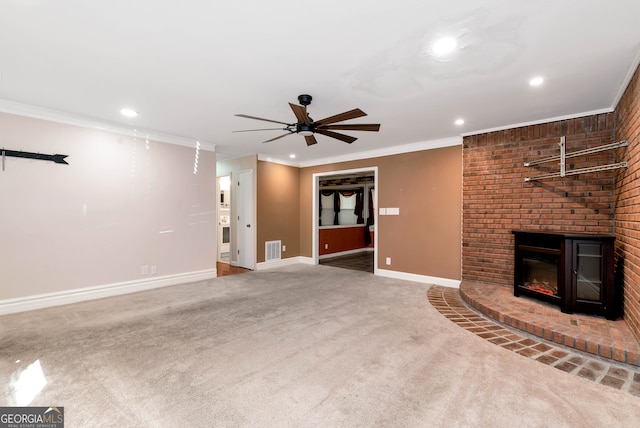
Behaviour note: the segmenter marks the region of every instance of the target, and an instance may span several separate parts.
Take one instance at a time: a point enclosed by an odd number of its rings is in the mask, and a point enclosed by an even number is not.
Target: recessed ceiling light
[[[291,154],[288,156],[292,159],[296,158],[296,155],[295,154]]]
[[[532,86],[539,86],[544,82],[544,78],[539,76],[530,80],[529,83]]]
[[[465,123],[463,119],[457,119],[456,121],[455,119],[455,124],[459,126],[464,124]]]
[[[446,55],[454,51],[457,46],[457,42],[455,38],[451,37],[442,37],[434,42],[432,46],[432,50],[435,55],[440,56]]]
[[[120,113],[125,116],[128,117],[132,118],[137,116],[138,114],[135,110],[128,108],[124,108],[120,110]]]

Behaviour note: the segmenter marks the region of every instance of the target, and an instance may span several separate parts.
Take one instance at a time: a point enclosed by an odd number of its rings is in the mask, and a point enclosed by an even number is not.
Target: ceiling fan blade
[[[334,124],[332,125],[326,125],[318,127],[321,129],[333,129],[344,130],[365,131],[369,131],[378,132],[381,124]]]
[[[337,139],[350,144],[355,141],[357,140],[357,138],[342,134],[333,132],[325,129],[317,129],[316,132],[317,133],[333,138]]]
[[[232,131],[232,133],[247,132],[259,131],[272,130],[286,130],[286,128],[263,128],[261,129],[256,129],[242,130],[238,130]]]
[[[266,119],[258,117],[241,114],[237,114],[234,116],[240,117],[258,120],[287,125],[291,125],[290,124],[283,122],[274,120]]]
[[[307,144],[307,146],[311,146],[312,145],[317,144],[317,141],[313,135],[309,136],[305,136],[305,140]]]
[[[326,125],[342,121],[356,118],[368,115],[359,109],[354,109],[349,111],[338,114],[330,117],[315,121],[315,125],[318,126]]]
[[[274,141],[281,138],[285,137],[294,133],[295,132],[289,132],[289,133],[281,135],[277,137],[264,141],[262,142],[265,143],[266,143]]]
[[[310,121],[305,107],[298,105],[290,103],[289,104],[295,115],[299,123],[300,122],[307,124],[305,125],[310,125]]]

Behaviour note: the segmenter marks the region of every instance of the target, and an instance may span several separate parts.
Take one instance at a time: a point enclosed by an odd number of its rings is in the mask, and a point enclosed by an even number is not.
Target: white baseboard
[[[456,280],[452,279],[428,276],[396,271],[381,269],[377,269],[375,273],[377,275],[390,278],[399,279],[423,283],[438,285],[453,288],[459,288],[460,286],[461,280]]]
[[[336,257],[364,252],[373,252],[375,248],[366,247],[365,248],[361,248],[352,250],[348,250],[340,252],[332,253],[321,255],[318,257],[320,260],[323,259]]]
[[[257,263],[256,270],[263,270],[278,267],[301,263],[304,264],[314,264],[313,259],[310,257],[299,256],[295,257],[287,258],[273,261]]]
[[[96,299],[131,293],[184,283],[211,279],[217,276],[216,268],[201,271],[170,275],[98,286],[37,295],[20,298],[0,300],[0,315],[26,311]]]

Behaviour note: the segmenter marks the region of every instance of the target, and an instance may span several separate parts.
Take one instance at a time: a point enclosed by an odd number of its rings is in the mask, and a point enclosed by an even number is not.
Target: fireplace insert
[[[579,312],[605,316],[610,319],[616,319],[621,313],[621,303],[616,301],[617,294],[614,289],[613,252],[615,237],[607,235],[596,235],[519,231],[513,231],[515,238],[514,295],[519,296],[523,295],[559,305],[562,312],[570,313]]]
[[[559,256],[550,254],[530,252],[522,255],[522,287],[547,295],[554,296],[558,296],[558,270]]]

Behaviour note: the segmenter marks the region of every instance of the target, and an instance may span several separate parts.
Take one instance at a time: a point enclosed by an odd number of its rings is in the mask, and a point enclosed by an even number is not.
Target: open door
[[[239,172],[238,179],[235,183],[237,187],[237,238],[238,236],[237,246],[238,266],[249,269],[255,269],[255,247],[256,237],[255,218],[254,189],[253,170]]]

